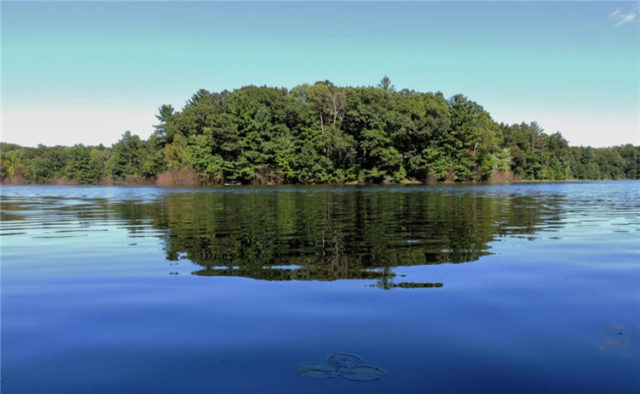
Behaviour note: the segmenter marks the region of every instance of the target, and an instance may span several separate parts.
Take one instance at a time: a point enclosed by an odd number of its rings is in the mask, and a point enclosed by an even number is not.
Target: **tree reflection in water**
[[[558,207],[562,198],[545,196],[544,200],[533,195],[477,196],[470,192],[432,191],[413,191],[409,189],[352,189],[292,188],[284,190],[276,189],[235,189],[224,191],[168,194],[153,202],[120,203],[114,206],[120,217],[130,221],[132,235],[139,230],[140,223],[150,223],[153,228],[161,231],[168,261],[184,258],[203,267],[192,274],[203,276],[235,276],[277,281],[294,280],[372,279],[377,281],[376,286],[384,289],[401,288],[439,288],[443,283],[394,282],[393,267],[472,262],[490,253],[489,243],[500,236],[522,234],[532,235],[540,230],[555,231],[563,221]]]

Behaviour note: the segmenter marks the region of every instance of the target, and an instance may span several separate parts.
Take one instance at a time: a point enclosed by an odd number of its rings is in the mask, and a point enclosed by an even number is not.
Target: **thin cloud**
[[[626,12],[621,9],[617,9],[613,11],[609,16],[615,20],[616,20],[615,26],[620,26],[632,22],[637,18],[640,11],[640,3],[637,3],[630,11]]]

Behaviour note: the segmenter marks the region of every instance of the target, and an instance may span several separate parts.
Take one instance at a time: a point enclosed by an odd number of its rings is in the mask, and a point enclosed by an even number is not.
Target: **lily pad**
[[[362,365],[340,370],[340,375],[349,380],[362,382],[367,381],[373,381],[381,379],[386,376],[386,371],[378,367],[368,366]]]
[[[337,375],[338,369],[330,364],[323,362],[310,362],[304,363],[298,365],[296,369],[297,374],[305,377],[321,379],[332,378]]]
[[[339,369],[349,368],[354,367],[362,363],[362,359],[358,356],[353,354],[343,353],[339,353],[337,354],[333,354],[329,356],[327,362],[331,365]]]

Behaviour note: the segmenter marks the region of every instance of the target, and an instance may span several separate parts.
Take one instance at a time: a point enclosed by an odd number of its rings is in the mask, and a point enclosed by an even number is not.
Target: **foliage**
[[[248,184],[371,182],[430,181],[486,181],[499,174],[504,179],[605,179],[640,178],[640,147],[629,145],[608,148],[570,147],[560,133],[545,134],[537,123],[508,125],[496,123],[481,106],[462,95],[456,95],[447,100],[441,93],[422,93],[404,89],[397,91],[387,76],[375,87],[338,87],[328,81],[300,85],[291,89],[249,86],[232,91],[212,92],[202,89],[196,92],[179,111],[166,104],[159,108],[155,131],[146,141],[127,131],[114,146],[36,147],[32,148],[3,143],[0,147],[0,176],[4,181],[20,176],[30,183],[44,183],[63,178],[82,183],[98,183],[102,179],[154,179],[163,171],[189,168],[211,184],[228,182]]]

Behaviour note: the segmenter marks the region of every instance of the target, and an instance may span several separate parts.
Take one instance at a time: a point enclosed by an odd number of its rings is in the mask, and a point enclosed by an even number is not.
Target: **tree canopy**
[[[560,133],[548,134],[535,122],[509,125],[495,122],[483,107],[462,95],[446,98],[440,93],[397,90],[386,75],[376,87],[339,87],[328,81],[300,85],[290,89],[261,86],[246,86],[233,91],[212,92],[202,89],[196,92],[180,111],[166,104],[159,108],[154,132],[146,141],[128,131],[112,146],[35,147],[31,148],[2,143],[0,147],[0,176],[5,183],[20,179],[28,183],[47,183],[62,179],[84,184],[124,181],[152,183],[162,173],[187,169],[202,183],[277,184],[431,182],[478,182],[502,179],[548,180],[640,178],[640,148],[631,144],[608,148],[570,147]]]

